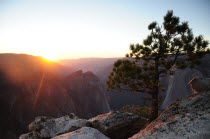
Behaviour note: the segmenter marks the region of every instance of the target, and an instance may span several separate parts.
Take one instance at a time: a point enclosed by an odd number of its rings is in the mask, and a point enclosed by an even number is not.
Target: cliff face
[[[142,139],[161,138],[165,139],[172,138],[189,138],[194,139],[203,138],[201,139],[207,138],[205,139],[210,138],[210,92],[205,92],[207,93],[192,95],[190,96],[179,100],[174,103],[167,108],[156,120],[149,124],[146,128],[142,130],[131,138],[132,139]]]
[[[78,71],[74,73],[73,73],[65,78],[64,83],[65,87],[71,92],[74,92],[69,94],[73,100],[76,106],[79,106],[76,111],[76,115],[80,116],[78,117],[82,117],[89,118],[95,116],[99,114],[108,112],[110,110],[109,105],[106,98],[105,93],[105,89],[98,78],[92,72],[88,72],[82,73],[82,71]]]
[[[74,113],[81,117],[86,118],[92,117],[98,114],[101,114],[109,111],[109,107],[106,101],[106,97],[104,95],[105,91],[103,87],[101,86],[99,81],[95,75],[89,72],[85,73],[79,72],[73,73],[66,77],[64,77],[64,74],[59,74],[66,72],[66,68],[58,64],[49,62],[43,61],[36,57],[25,55],[12,55],[11,58],[8,54],[7,56],[0,59],[0,108],[1,112],[0,119],[0,138],[10,139],[15,138],[22,133],[26,131],[27,126],[35,117],[43,115],[46,116],[57,117],[68,114],[73,112]]]
[[[199,65],[192,69],[189,69],[189,68],[181,70],[182,69],[176,69],[174,75],[167,76],[164,80],[168,80],[168,82],[166,86],[167,90],[166,92],[166,96],[160,108],[163,109],[164,109],[167,107],[177,99],[184,97],[188,95],[193,94],[193,92],[189,84],[188,84],[190,80],[197,76],[198,77],[210,77],[210,54],[206,54],[200,61],[201,62]]]
[[[167,107],[177,99],[183,97],[187,96],[191,94],[193,94],[192,90],[189,84],[188,83],[190,80],[197,76],[202,77],[202,73],[195,69],[188,69],[190,68],[182,70],[180,69],[178,69],[176,70],[174,75],[172,75],[168,76],[168,80],[169,78],[166,94],[166,96],[161,106],[161,109],[165,109]]]

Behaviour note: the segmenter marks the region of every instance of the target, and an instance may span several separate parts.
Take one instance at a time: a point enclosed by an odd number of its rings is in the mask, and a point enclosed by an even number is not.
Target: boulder
[[[110,112],[105,114],[99,115],[95,117],[88,120],[88,126],[95,128],[102,132],[104,134],[111,138],[117,139],[121,139],[126,138],[136,133],[146,124],[148,120],[145,118],[139,117],[138,115],[130,114],[132,113],[127,113],[116,111],[112,111]]]
[[[205,92],[210,91],[210,78],[206,78],[196,77],[192,79],[189,83],[190,84],[192,89],[194,92],[195,93]]]
[[[51,118],[42,116],[38,117],[36,117],[34,121],[29,125],[29,130],[33,132],[33,134],[37,136],[38,137],[45,138],[49,138],[54,137],[61,134],[73,131],[85,126],[86,126],[87,121],[83,119],[80,119],[73,114],[69,115],[71,116],[65,116],[58,118]]]
[[[81,128],[75,131],[60,135],[61,136],[57,136],[51,139],[109,139],[109,138],[100,132],[96,129],[89,127],[84,127],[82,128]]]
[[[183,98],[169,106],[156,120],[151,123],[144,129],[129,139],[145,139],[158,138],[162,139],[177,138],[185,138],[196,139],[200,138],[202,139],[206,139],[210,138],[210,92],[206,92],[204,93],[191,95],[191,96]]]

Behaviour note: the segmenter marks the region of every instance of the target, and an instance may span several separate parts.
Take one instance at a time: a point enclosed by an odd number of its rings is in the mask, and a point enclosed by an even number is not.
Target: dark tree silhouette
[[[164,21],[162,25],[161,25],[156,22],[152,22],[148,27],[150,33],[144,41],[142,45],[138,44],[131,44],[130,47],[131,52],[128,54],[126,54],[127,59],[119,60],[115,62],[113,70],[110,74],[107,81],[108,89],[116,89],[128,91],[134,91],[151,94],[152,107],[151,120],[157,119],[158,115],[158,97],[160,85],[159,77],[169,74],[173,74],[174,68],[187,68],[185,67],[193,68],[195,64],[199,64],[199,59],[204,55],[206,50],[208,46],[208,41],[205,41],[202,35],[195,37],[192,32],[188,25],[188,22],[180,22],[179,17],[174,16],[172,11],[168,11],[164,17]]]

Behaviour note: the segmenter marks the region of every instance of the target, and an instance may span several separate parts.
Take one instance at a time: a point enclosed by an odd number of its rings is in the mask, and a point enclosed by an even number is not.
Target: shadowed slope
[[[1,54],[0,57],[0,104],[1,112],[4,113],[0,115],[0,138],[10,139],[15,138],[22,133],[26,131],[27,126],[35,117],[43,115],[53,117],[57,117],[68,114],[72,112],[83,118],[90,117],[106,112],[108,112],[109,108],[106,102],[106,98],[104,95],[104,91],[101,87],[97,80],[95,81],[97,77],[91,73],[73,73],[67,77],[63,77],[67,72],[71,73],[71,69],[67,68],[56,63],[50,61],[46,61],[40,57],[36,57],[27,55],[5,54]],[[80,104],[77,100],[79,100]]]

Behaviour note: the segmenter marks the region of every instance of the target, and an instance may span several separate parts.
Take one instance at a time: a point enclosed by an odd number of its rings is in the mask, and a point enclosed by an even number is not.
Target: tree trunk
[[[152,107],[151,120],[150,118],[151,121],[155,120],[158,116],[158,90],[159,92],[158,87],[156,87],[155,90],[152,95]]]
[[[159,69],[158,71],[159,63],[159,57],[157,56],[155,60],[155,75],[156,73],[155,82],[155,86],[154,90],[152,94],[152,108],[151,119],[150,119],[151,121],[155,120],[158,116],[158,101],[159,87]]]

